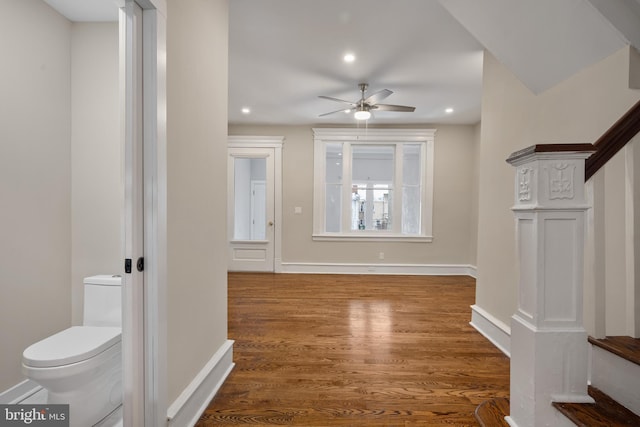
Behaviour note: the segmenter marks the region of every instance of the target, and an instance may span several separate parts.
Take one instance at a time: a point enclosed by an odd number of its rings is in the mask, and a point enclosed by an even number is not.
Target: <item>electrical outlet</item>
[[[384,252],[380,252],[379,254],[379,258],[380,260],[384,260],[385,256]]]

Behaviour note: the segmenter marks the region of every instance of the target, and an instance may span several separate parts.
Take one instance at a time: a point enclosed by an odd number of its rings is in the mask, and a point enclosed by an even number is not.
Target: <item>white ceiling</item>
[[[384,103],[416,106],[415,113],[377,112],[371,124],[455,123],[470,124],[479,122],[482,84],[482,52],[485,47],[535,93],[540,93],[628,44],[640,47],[640,0],[247,0],[229,0],[229,122],[234,123],[284,124],[353,124],[355,119],[343,113],[322,117],[318,115],[343,108],[342,104],[317,98],[323,95],[354,101],[359,100],[358,82],[369,83],[369,94],[385,88],[395,91]],[[73,21],[100,21],[117,19],[116,0],[44,0]],[[356,61],[350,65],[341,59],[347,51],[356,54]],[[249,107],[252,113],[244,115],[241,107]],[[454,108],[454,113],[446,114],[445,108]]]
[[[70,20],[75,22],[80,21],[93,22],[118,21],[118,8],[117,6],[118,0],[42,0]]]
[[[482,46],[435,0],[231,0],[230,10],[229,121],[233,123],[277,123],[281,124],[338,123],[354,123],[353,117],[342,113],[320,118],[320,114],[344,108],[342,104],[317,98],[322,95],[353,101],[360,98],[358,82],[369,83],[369,94],[385,88],[395,92],[382,103],[416,106],[415,113],[376,112],[372,123],[474,123],[479,120],[482,80]],[[356,61],[350,64],[344,63],[342,58],[347,51],[356,55]],[[252,109],[251,115],[243,115],[240,109],[245,106]],[[447,107],[455,108],[453,114],[445,114]]]
[[[540,93],[574,74],[585,67],[601,60],[625,46],[628,42],[622,33],[592,5],[600,0],[485,0],[473,2],[466,0],[441,0],[442,4],[504,64],[534,93]],[[634,2],[633,0],[606,0],[611,9],[619,10]],[[639,16],[635,16],[635,22],[640,30]]]

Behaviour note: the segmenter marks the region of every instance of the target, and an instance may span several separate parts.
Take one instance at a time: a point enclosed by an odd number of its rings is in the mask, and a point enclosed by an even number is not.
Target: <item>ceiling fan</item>
[[[384,104],[377,103],[390,96],[393,92],[387,89],[380,90],[365,98],[365,93],[368,87],[367,83],[361,83],[358,85],[361,92],[361,100],[353,102],[326,96],[319,96],[319,98],[330,100],[350,105],[350,107],[318,115],[321,117],[340,112],[350,113],[351,111],[355,111],[354,116],[356,120],[368,120],[371,116],[371,112],[375,110],[382,111],[388,111],[411,112],[415,111],[415,107],[398,105]]]

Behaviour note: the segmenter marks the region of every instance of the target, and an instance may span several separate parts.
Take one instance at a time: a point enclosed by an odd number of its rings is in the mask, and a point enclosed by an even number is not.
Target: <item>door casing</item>
[[[167,284],[166,261],[167,208],[166,129],[166,0],[115,0],[120,8],[122,137],[125,151],[124,256],[133,260],[132,274],[124,274],[123,312],[123,427],[154,427],[167,425],[167,361],[166,290]],[[144,257],[144,272],[136,271],[136,259]]]
[[[235,155],[242,157],[252,156],[256,158],[264,157],[265,149],[270,149],[273,157],[273,194],[274,200],[273,219],[268,218],[267,221],[272,221],[273,255],[273,265],[265,271],[282,272],[281,262],[282,216],[282,153],[284,137],[280,136],[228,136],[229,159],[233,160],[233,153],[243,153]],[[229,183],[227,195],[228,238],[230,243],[230,256],[232,256],[233,224],[234,211],[233,202],[233,177],[229,176]],[[247,247],[258,246],[248,241],[239,244]],[[230,269],[238,269],[230,257],[229,263]],[[230,176],[233,168],[229,167]],[[245,268],[250,270],[250,266]]]

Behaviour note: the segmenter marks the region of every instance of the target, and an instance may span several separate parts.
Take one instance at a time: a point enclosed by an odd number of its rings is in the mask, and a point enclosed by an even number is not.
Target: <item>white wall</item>
[[[554,87],[536,96],[523,86],[508,69],[501,64],[489,53],[485,53],[483,85],[482,117],[480,153],[480,177],[478,225],[478,277],[476,293],[476,304],[502,322],[509,324],[516,307],[516,293],[518,276],[515,248],[515,224],[512,212],[514,176],[513,168],[506,164],[505,160],[512,152],[533,144],[544,143],[592,143],[640,98],[640,91],[628,89],[631,48],[625,48],[611,56],[585,69]]]
[[[371,242],[320,242],[312,240],[313,182],[313,134],[310,126],[251,126],[229,125],[229,135],[285,135],[283,154],[283,225],[282,262],[333,263],[445,264],[474,265],[475,255],[472,242],[476,237],[472,224],[472,205],[474,158],[474,126],[426,125],[421,127],[438,129],[435,135],[434,218],[433,229],[434,241],[429,243]],[[302,215],[294,215],[294,207],[302,207]],[[385,252],[385,260],[378,259],[379,252]]]
[[[0,1],[0,54],[2,58],[0,73],[0,285],[2,292],[0,307],[0,392],[22,381],[21,366],[22,351],[29,345],[71,324],[71,163],[71,133],[70,42],[71,24],[39,0]]]
[[[108,23],[73,23],[71,33],[71,92],[72,96],[71,127],[72,242],[71,273],[73,313],[72,324],[82,324],[83,290],[82,281],[84,277],[97,274],[121,274],[123,262],[122,249],[122,231],[123,171],[119,116],[119,43],[118,22]]]
[[[168,402],[172,403],[225,342],[227,337],[227,264],[226,209],[221,209],[226,196],[227,132],[228,0],[169,0],[167,16],[167,94],[168,246]]]

